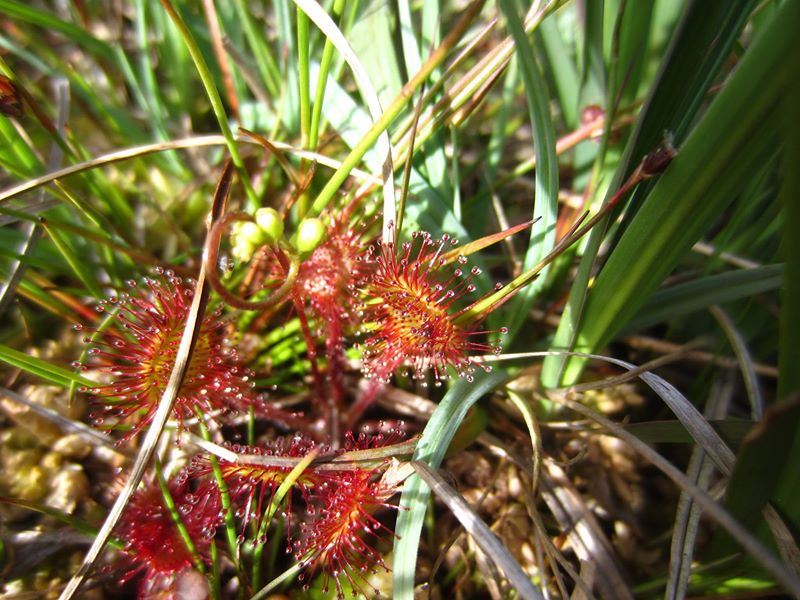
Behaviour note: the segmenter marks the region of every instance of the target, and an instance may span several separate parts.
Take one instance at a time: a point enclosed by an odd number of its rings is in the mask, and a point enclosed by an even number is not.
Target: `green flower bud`
[[[231,248],[231,255],[237,260],[245,263],[250,261],[258,246],[254,244],[244,237],[241,237],[236,240]]]
[[[243,241],[246,241],[254,246],[259,246],[265,242],[265,236],[263,231],[256,223],[248,222],[242,222],[236,232],[236,242],[237,244]]]
[[[257,209],[255,215],[255,219],[258,226],[262,232],[266,243],[274,244],[283,236],[284,228],[284,223],[279,213],[274,208],[268,207]]]
[[[326,227],[320,219],[314,218],[308,218],[301,222],[297,232],[297,248],[300,253],[306,255],[311,254],[322,241],[326,233]]]

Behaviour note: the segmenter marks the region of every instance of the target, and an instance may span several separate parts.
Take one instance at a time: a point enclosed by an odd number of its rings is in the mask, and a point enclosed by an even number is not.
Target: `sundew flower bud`
[[[297,250],[304,255],[312,253],[323,240],[327,230],[325,225],[320,219],[314,218],[307,218],[301,222],[298,228],[296,239]]]
[[[111,382],[90,389],[92,401],[100,408],[93,414],[94,424],[105,429],[128,429],[127,437],[139,431],[151,421],[169,379],[192,300],[193,288],[169,271],[157,270],[157,278],[144,278],[144,286],[129,281],[133,291],[100,303],[96,310],[111,313],[112,325],[84,340],[92,345],[89,364],[75,366],[109,375]],[[175,403],[174,414],[179,421],[196,416],[197,410],[207,416],[216,411],[244,411],[258,403],[252,389],[252,373],[238,366],[236,351],[229,347],[225,336],[226,324],[217,313],[212,313],[203,320],[185,377]]]
[[[367,376],[386,382],[394,371],[401,366],[409,367],[414,378],[423,378],[429,369],[437,383],[447,376],[447,367],[451,367],[461,376],[470,381],[476,367],[490,370],[471,355],[501,352],[500,346],[474,340],[476,336],[492,333],[487,331],[474,331],[457,319],[468,312],[481,298],[465,304],[461,298],[475,290],[473,279],[482,272],[476,267],[467,270],[467,258],[461,255],[450,264],[445,256],[458,242],[445,234],[437,242],[426,232],[415,232],[412,242],[403,243],[399,255],[393,243],[377,242],[376,266],[363,290],[365,301],[365,322],[373,321],[373,329],[364,344],[364,371]]]
[[[261,229],[266,242],[273,244],[277,242],[283,235],[284,231],[284,223],[279,213],[273,207],[265,207],[257,210],[255,214],[255,220],[257,225]]]

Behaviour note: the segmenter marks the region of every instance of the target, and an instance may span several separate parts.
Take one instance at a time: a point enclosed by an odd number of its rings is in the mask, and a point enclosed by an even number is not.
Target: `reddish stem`
[[[286,278],[282,284],[266,299],[262,301],[250,301],[240,297],[226,289],[220,280],[217,268],[220,244],[222,235],[230,223],[235,221],[256,222],[252,216],[243,212],[232,212],[222,217],[212,226],[208,235],[204,258],[207,279],[210,285],[226,303],[243,310],[257,310],[262,311],[273,307],[286,298],[290,293],[299,273],[300,259],[296,252],[287,244],[280,242],[280,248],[288,257],[289,263]]]

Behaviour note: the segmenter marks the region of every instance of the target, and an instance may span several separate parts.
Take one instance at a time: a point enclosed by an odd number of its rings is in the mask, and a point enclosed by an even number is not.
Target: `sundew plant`
[[[417,2],[208,0],[0,1],[0,591],[8,598],[546,598],[800,598],[800,349],[800,117],[800,0],[581,0]]]

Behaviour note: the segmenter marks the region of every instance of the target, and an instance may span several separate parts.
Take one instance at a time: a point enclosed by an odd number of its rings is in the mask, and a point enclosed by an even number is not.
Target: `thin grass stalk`
[[[743,337],[728,314],[720,306],[711,306],[709,310],[724,332],[737,358],[750,405],[750,412],[752,421],[760,421],[763,417],[765,404],[754,366],[752,358]]]
[[[272,521],[286,494],[290,493],[293,486],[306,470],[319,455],[319,447],[313,449],[305,456],[299,460],[281,483],[272,498],[266,515],[262,517],[261,524],[257,536],[258,541],[266,536],[267,529]],[[253,579],[253,588],[259,588],[261,577],[261,567],[263,554],[264,544],[259,544],[254,551],[254,560],[252,577]]]
[[[309,61],[309,21],[308,17],[302,9],[298,7],[296,12],[297,43],[299,81],[300,119],[300,128],[301,132],[302,146],[309,149],[314,148],[309,144],[310,132],[310,84]]]
[[[45,219],[41,223],[43,228],[66,262],[72,269],[74,273],[92,295],[96,297],[102,297],[102,290],[96,285],[94,274],[91,272],[84,256],[79,257],[76,251],[71,246],[70,240],[62,235],[57,231],[50,227]]]
[[[298,575],[302,569],[302,566],[298,563],[296,563],[266,585],[250,598],[250,600],[263,600],[268,597],[268,594],[279,587],[285,582]]]
[[[212,565],[211,580],[211,593],[213,598],[221,598],[220,566],[220,557],[218,548],[216,542],[216,540],[212,539],[210,545],[209,551]]]
[[[694,547],[699,528],[699,523],[702,512],[686,492],[682,492],[678,504],[673,529],[668,577],[664,600],[680,600],[685,597],[692,569]],[[702,490],[708,491],[715,466],[701,447],[696,446],[693,450],[687,470],[687,477]],[[731,377],[726,375],[724,384],[719,380],[714,381],[711,394],[703,416],[710,420],[721,418],[726,414],[732,392]]]
[[[237,569],[240,569],[240,561],[239,546],[237,537],[234,510],[231,500],[229,489],[225,480],[217,457],[212,454],[208,456],[220,496],[220,500],[223,514],[225,537],[231,559]],[[196,411],[199,426],[202,438],[207,442],[211,443],[211,434],[204,422],[204,416],[201,411]]]
[[[265,37],[258,29],[244,0],[234,0],[238,18],[243,27],[245,36],[264,84],[269,94],[276,98],[280,95],[280,83],[281,79],[280,70],[266,43]]]
[[[321,59],[312,109],[311,121],[307,146],[309,150],[314,150],[318,145],[322,111],[326,87],[333,55],[334,46],[330,38],[326,38]],[[335,0],[332,9],[332,17],[339,21],[339,29],[343,28],[341,21],[345,6],[345,0]]]
[[[396,218],[395,239],[392,241],[397,244],[397,238],[402,231],[403,221],[404,217],[412,170],[412,160],[405,161],[401,189],[401,193]],[[415,118],[412,127],[412,131],[411,144],[409,148],[409,156],[413,156],[416,129],[422,108],[423,93],[421,93],[415,109]]]
[[[207,575],[206,568],[192,539],[181,517],[171,493],[166,479],[163,473],[163,467],[157,455],[154,458],[154,473],[165,505],[175,526],[178,530],[180,536],[187,549],[191,555],[193,564],[195,569],[202,574]]]
[[[36,222],[29,222],[25,228],[25,238],[18,251],[19,258],[13,260],[4,275],[4,279],[0,284],[0,316],[12,300],[16,289],[27,268],[27,262],[35,250],[42,231]],[[57,125],[54,133],[57,139],[61,140],[65,129],[69,105],[69,96],[66,82],[62,80],[55,86],[56,102],[58,109]],[[64,153],[63,148],[57,144],[51,142],[47,167],[47,171],[53,171],[59,166],[63,159]],[[44,201],[45,193],[43,189],[38,195],[38,201]]]
[[[800,346],[797,342],[800,337],[800,278],[795,275],[800,272],[800,238],[795,225],[800,222],[800,169],[796,169],[800,161],[800,121],[797,117],[797,107],[800,103],[800,84],[795,76],[780,108],[783,125],[783,141],[785,145],[781,167],[783,179],[779,195],[784,211],[784,224],[782,234],[782,252],[785,263],[784,277],[781,295],[781,310],[779,340],[779,376],[777,396],[778,400],[783,400],[793,393],[800,391],[800,371],[797,367],[800,362]],[[800,53],[795,44],[795,54]]]
[[[190,30],[170,0],[159,0],[179,32],[192,58],[211,104],[232,160],[247,195],[250,207],[253,211],[260,206],[260,201],[253,188],[233,134],[231,130],[226,112],[212,75]]]
[[[360,92],[366,103],[370,117],[375,124],[380,120],[383,112],[379,99],[366,70],[337,25],[319,4],[313,0],[293,0],[337,48],[349,66]],[[373,141],[377,143],[377,151],[383,159],[382,166],[383,192],[383,228],[382,235],[385,242],[392,241],[392,224],[396,219],[395,193],[394,188],[392,150],[389,137],[385,130],[380,130]]]
[[[69,600],[75,596],[106,544],[114,528],[118,523],[136,487],[141,480],[150,461],[154,455],[157,443],[170,414],[189,364],[191,353],[202,321],[202,317],[208,298],[208,289],[201,269],[196,285],[193,302],[183,333],[169,381],[159,403],[158,408],[142,443],[141,450],[124,486],[80,567],[59,596],[59,600]]]
[[[208,28],[209,35],[216,61],[221,73],[224,88],[227,98],[233,120],[241,121],[238,97],[236,93],[233,76],[231,72],[226,53],[224,49],[223,39],[218,16],[214,0],[203,0],[203,8]]]
[[[164,105],[160,94],[150,53],[150,47],[148,35],[151,29],[147,14],[148,0],[136,0],[135,5],[136,14],[135,21],[135,28],[136,42],[138,46],[138,68],[139,76],[143,82],[143,92],[147,105],[147,114],[152,123],[152,128],[159,140],[164,141],[169,138],[164,118]],[[165,157],[173,171],[185,177],[189,175],[188,169],[181,162],[174,153],[167,153]]]
[[[460,378],[444,397],[429,420],[414,452],[413,460],[424,461],[432,468],[437,469],[440,465],[456,431],[470,408],[480,397],[503,384],[508,379],[505,374],[497,370],[490,373],[476,373],[474,384],[469,384]],[[394,545],[393,584],[393,596],[399,600],[412,600],[414,596],[414,586],[418,547],[425,517],[429,507],[430,489],[417,475],[407,478],[403,488],[400,505],[409,508],[399,513],[395,530],[397,535]]]

